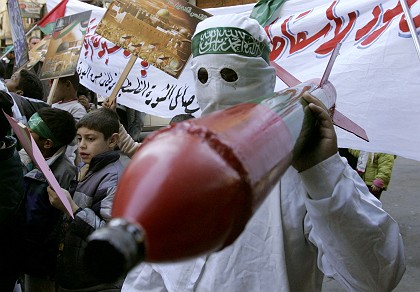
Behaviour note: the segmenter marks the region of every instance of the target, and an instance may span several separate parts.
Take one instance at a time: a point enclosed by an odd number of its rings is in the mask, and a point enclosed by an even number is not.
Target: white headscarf
[[[193,59],[192,64],[197,99],[203,114],[226,108],[233,105],[272,94],[275,86],[275,70],[269,64],[270,42],[264,30],[255,19],[235,14],[213,16],[204,20],[198,24],[192,40]],[[235,81],[235,72],[237,77]]]

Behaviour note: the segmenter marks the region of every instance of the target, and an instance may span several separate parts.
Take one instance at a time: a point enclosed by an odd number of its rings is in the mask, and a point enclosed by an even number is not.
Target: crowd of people
[[[347,291],[390,291],[397,286],[405,270],[404,247],[397,222],[383,209],[380,201],[370,191],[358,173],[338,154],[337,137],[328,110],[311,94],[305,93],[303,97],[308,103],[304,114],[315,116],[317,128],[309,133],[303,131],[294,150],[292,164],[248,223],[245,229],[235,242],[222,250],[175,263],[140,263],[127,274],[112,283],[104,282],[91,275],[83,260],[83,251],[87,244],[87,237],[110,221],[114,195],[124,167],[119,155],[133,156],[140,144],[129,135],[119,120],[114,103],[107,101],[99,108],[78,99],[79,80],[77,75],[60,78],[52,99],[52,106],[43,101],[43,87],[35,73],[25,70],[20,70],[0,84],[0,106],[6,114],[13,116],[25,124],[70,203],[71,213],[63,204],[56,191],[50,187],[45,177],[12,134],[5,116],[0,113],[0,180],[2,192],[0,199],[0,291],[12,291],[18,282],[25,291],[297,291],[321,291],[324,276],[335,278]],[[193,56],[192,65],[197,99],[203,115],[273,93],[276,81],[275,71],[268,62],[268,50],[250,52],[217,50]],[[238,15],[212,16],[199,23],[192,39],[193,47],[208,40],[197,35],[206,30],[239,29],[244,37],[241,41],[247,48],[247,41],[270,48],[270,42],[263,28],[253,19]],[[232,34],[222,34],[226,38],[219,40],[228,46],[233,43]],[[173,122],[193,118],[191,115],[176,117]]]

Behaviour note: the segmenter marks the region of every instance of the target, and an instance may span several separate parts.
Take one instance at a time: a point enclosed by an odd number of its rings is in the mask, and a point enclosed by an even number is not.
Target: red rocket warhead
[[[245,194],[250,195],[250,189],[243,166],[228,147],[222,143],[206,128],[189,123],[180,123],[153,136],[145,142],[133,158],[119,184],[113,209],[113,217],[122,217],[130,221],[139,223],[145,232],[145,247],[147,251],[147,261],[160,261],[164,253],[166,259],[179,259],[209,251],[220,249],[228,239],[229,231],[245,223],[251,212],[250,200],[245,200]],[[220,236],[220,230],[226,230],[224,236]],[[245,214],[231,214],[240,210]],[[241,210],[234,207],[238,205],[242,206]],[[214,216],[215,211],[219,216]],[[223,196],[216,196],[223,193]]]
[[[219,250],[233,242],[239,235],[254,212],[290,164],[293,145],[287,127],[280,117],[266,107],[256,104],[243,104],[211,114],[204,117],[175,124],[148,137],[125,170],[118,186],[112,213],[114,218],[123,218],[92,234],[86,253],[93,271],[110,276],[115,269],[106,268],[106,261],[110,265],[118,262],[118,269],[126,270],[140,260],[155,262],[179,260]],[[98,259],[102,266],[95,263]]]

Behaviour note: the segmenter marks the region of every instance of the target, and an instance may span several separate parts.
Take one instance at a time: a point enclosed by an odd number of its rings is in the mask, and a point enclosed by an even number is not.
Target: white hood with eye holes
[[[197,99],[203,114],[222,109],[263,96],[269,95],[273,93],[276,81],[274,68],[268,66],[264,60],[236,55],[204,55],[193,58],[192,65]],[[220,71],[225,68],[233,69],[237,73],[238,77],[237,81],[229,82],[223,79]],[[199,68],[203,68],[207,71],[208,77],[205,83],[202,83],[206,80],[199,80],[198,75]]]
[[[193,43],[202,50],[192,58],[192,68],[193,72],[197,99],[203,114],[205,114],[260,97],[272,94],[274,90],[276,80],[274,68],[267,63],[270,43],[264,30],[255,19],[234,14],[230,15],[213,16],[199,23],[193,38]],[[259,56],[253,56],[254,51],[247,56],[247,49],[259,45],[268,49]],[[236,72],[238,78],[234,81],[228,80],[220,73],[224,69],[230,69]],[[243,38],[239,35],[230,32],[223,35],[224,28],[238,28],[249,34]],[[214,31],[209,31],[210,27],[220,29],[222,37],[218,38],[214,35]],[[199,34],[209,30],[208,38],[201,38]]]

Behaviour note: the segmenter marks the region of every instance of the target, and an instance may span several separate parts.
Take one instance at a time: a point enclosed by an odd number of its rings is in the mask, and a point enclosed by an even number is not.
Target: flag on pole
[[[55,22],[57,19],[65,16],[66,6],[68,2],[68,0],[63,0],[59,3],[47,14],[38,22],[38,26],[41,31],[45,34],[47,34],[47,35],[52,33],[55,25]]]

